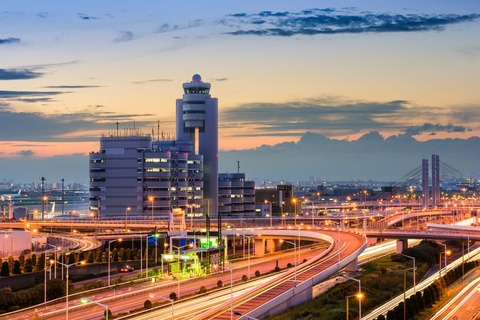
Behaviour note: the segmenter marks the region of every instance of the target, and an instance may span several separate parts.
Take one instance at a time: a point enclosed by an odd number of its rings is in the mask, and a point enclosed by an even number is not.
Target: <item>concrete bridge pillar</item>
[[[363,218],[363,230],[366,231],[367,229],[368,218],[364,217],[366,218]]]
[[[278,240],[270,239],[266,239],[266,253],[271,253],[275,252],[278,244]]]
[[[255,238],[254,241],[254,254],[257,255],[264,255],[265,253],[265,239],[257,238]]]
[[[408,248],[408,240],[406,239],[398,239],[396,243],[396,253],[400,253],[404,250]]]
[[[355,258],[353,261],[348,264],[345,268],[347,272],[354,272],[358,271],[358,258]]]

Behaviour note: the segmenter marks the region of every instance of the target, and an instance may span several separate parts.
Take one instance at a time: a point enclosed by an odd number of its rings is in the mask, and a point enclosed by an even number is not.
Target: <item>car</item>
[[[134,271],[134,268],[128,265],[124,265],[126,266],[121,267],[120,272],[130,272]]]

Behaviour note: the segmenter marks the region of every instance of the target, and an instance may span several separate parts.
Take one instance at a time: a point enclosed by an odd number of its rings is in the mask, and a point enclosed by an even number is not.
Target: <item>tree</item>
[[[28,273],[33,271],[33,268],[31,262],[31,258],[27,258],[25,262],[24,268],[24,272]]]
[[[42,253],[38,259],[37,258],[37,262],[35,270],[43,270],[45,266],[45,253]]]
[[[32,264],[32,266],[36,266],[37,264],[37,257],[35,253],[33,253],[30,258],[31,258]]]
[[[12,270],[12,274],[19,275],[17,274],[21,274],[21,271],[20,262],[17,260],[14,261],[14,266]]]
[[[93,251],[89,251],[88,255],[87,256],[87,263],[92,264],[94,261],[94,256]]]
[[[103,251],[99,249],[99,250],[96,251],[96,253],[95,262],[99,263],[103,262]]]
[[[6,261],[2,263],[2,267],[0,272],[0,276],[10,276],[10,272],[9,263]]]
[[[117,247],[116,249],[115,247],[112,251],[112,259],[114,262],[118,262],[119,260],[119,256]]]
[[[21,268],[23,268],[25,264],[25,257],[22,253],[18,258],[18,260],[20,263]]]

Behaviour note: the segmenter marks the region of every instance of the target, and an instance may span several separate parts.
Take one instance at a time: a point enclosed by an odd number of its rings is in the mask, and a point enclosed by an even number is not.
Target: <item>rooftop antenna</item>
[[[157,120],[157,141],[159,141],[160,137],[160,122],[161,121]]]
[[[117,120],[116,125],[116,134],[118,138],[119,135],[119,123]]]
[[[240,161],[237,160],[237,173],[240,173]]]

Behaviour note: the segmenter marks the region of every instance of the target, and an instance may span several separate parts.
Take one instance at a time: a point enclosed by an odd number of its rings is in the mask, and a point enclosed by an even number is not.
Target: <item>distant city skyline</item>
[[[88,181],[88,153],[98,150],[99,137],[115,130],[117,121],[121,130],[136,127],[146,134],[156,133],[158,120],[163,134],[174,136],[175,100],[181,93],[181,85],[197,72],[212,85],[212,96],[219,98],[219,163],[221,172],[237,172],[237,160],[248,177],[294,181],[315,178],[334,180],[367,179],[395,181],[434,153],[466,175],[476,175],[480,158],[480,142],[478,75],[480,71],[480,10],[479,1],[265,1],[252,3],[212,1],[207,5],[193,1],[165,1],[140,5],[134,1],[39,2],[5,0],[0,13],[0,161],[4,177],[21,182],[35,181],[43,175],[53,181],[65,180],[83,182]]]

